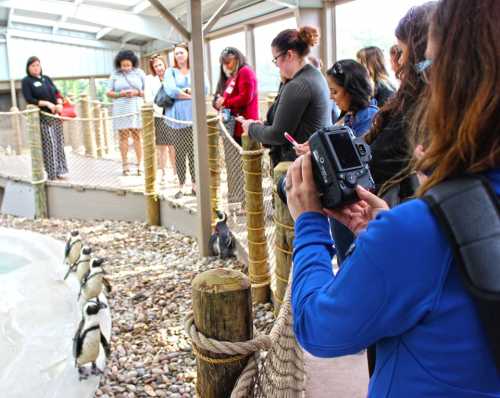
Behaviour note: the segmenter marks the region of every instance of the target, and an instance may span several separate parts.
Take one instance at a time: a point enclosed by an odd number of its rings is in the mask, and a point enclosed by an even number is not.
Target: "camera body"
[[[375,186],[368,164],[371,158],[370,148],[362,138],[356,138],[350,128],[346,126],[333,126],[316,131],[309,139],[309,144],[312,156],[313,176],[324,208],[334,209],[358,201],[355,189],[356,185],[360,185],[368,190],[373,190]],[[286,202],[285,179],[278,183],[277,189],[280,198]]]

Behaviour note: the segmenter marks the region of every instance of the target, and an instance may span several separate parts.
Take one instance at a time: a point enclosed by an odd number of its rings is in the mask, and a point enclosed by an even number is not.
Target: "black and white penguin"
[[[82,319],[73,339],[73,355],[75,359],[75,365],[78,369],[80,380],[87,379],[90,374],[95,375],[101,374],[104,372],[96,366],[96,361],[100,352],[100,346],[102,345],[107,358],[110,354],[110,349],[109,344],[102,332],[99,325],[99,311],[104,308],[103,304],[92,301],[85,304],[82,315]],[[91,373],[86,373],[84,365],[91,363]]]
[[[226,259],[234,256],[235,243],[233,234],[232,234],[227,225],[227,216],[225,212],[220,211],[216,210],[217,218],[214,232],[211,236],[209,242],[209,248],[212,256],[218,256],[222,259]]]
[[[83,245],[79,231],[75,230],[70,233],[70,235],[66,241],[64,261],[63,263],[67,265],[68,269],[64,279],[65,281],[71,272],[75,272],[76,268],[75,263],[78,261]]]
[[[76,267],[76,276],[81,286],[82,283],[85,277],[86,277],[90,270],[91,253],[92,251],[89,246],[83,246],[78,261],[75,263]]]
[[[85,301],[96,299],[99,303],[99,295],[104,291],[108,295],[111,290],[111,286],[109,282],[105,277],[105,272],[102,266],[104,259],[102,258],[95,258],[90,260],[90,271],[85,275],[81,284],[78,300],[82,294]]]

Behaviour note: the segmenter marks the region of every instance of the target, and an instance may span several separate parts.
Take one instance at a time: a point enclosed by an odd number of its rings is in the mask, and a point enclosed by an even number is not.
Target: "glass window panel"
[[[256,72],[258,81],[259,93],[276,92],[279,86],[280,80],[278,68],[272,63],[271,42],[277,35],[277,34],[286,29],[294,29],[297,27],[296,18],[292,17],[268,24],[256,27],[254,30],[256,58]]]
[[[386,64],[388,71],[392,74],[390,66],[390,47],[397,43],[394,32],[399,21],[412,6],[419,5],[424,3],[428,0],[356,0],[336,7],[337,54],[337,59],[356,59],[356,54],[359,49],[368,46],[377,46],[383,50],[386,60]]]

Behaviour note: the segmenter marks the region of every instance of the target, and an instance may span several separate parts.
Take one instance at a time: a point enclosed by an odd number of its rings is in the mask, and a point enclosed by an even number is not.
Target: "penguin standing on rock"
[[[227,217],[226,212],[216,211],[217,217],[215,229],[214,233],[211,236],[209,242],[209,247],[212,256],[218,256],[222,259],[226,259],[234,256],[235,243],[233,234],[232,234],[227,225]]]
[[[88,246],[83,246],[78,261],[75,263],[76,267],[76,275],[80,285],[82,284],[84,279],[90,271],[91,253],[91,248]]]
[[[105,277],[105,272],[102,266],[104,259],[102,258],[96,258],[90,260],[90,270],[83,279],[78,297],[79,300],[82,294],[86,302],[87,301],[95,298],[99,304],[99,296],[105,288],[105,293],[109,294],[111,291],[111,286],[108,281]]]
[[[65,248],[65,255],[63,263],[68,266],[68,270],[64,278],[66,280],[70,272],[75,272],[76,268],[75,263],[78,261],[83,245],[79,231],[75,230],[70,233],[70,235],[67,240]]]
[[[88,378],[89,374],[98,375],[104,372],[96,366],[96,361],[100,352],[101,343],[107,358],[110,354],[110,348],[108,343],[99,326],[99,311],[104,308],[103,304],[91,301],[85,304],[83,310],[82,319],[73,339],[73,353],[75,360],[75,365],[78,369],[80,381]],[[91,363],[91,373],[86,372],[84,365]]]

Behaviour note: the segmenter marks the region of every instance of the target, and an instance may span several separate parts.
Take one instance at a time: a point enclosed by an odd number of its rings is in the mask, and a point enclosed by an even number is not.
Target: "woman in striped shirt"
[[[114,59],[115,72],[111,75],[108,88],[107,96],[113,99],[112,113],[113,119],[113,130],[118,131],[119,137],[119,144],[123,167],[123,175],[128,176],[130,172],[128,160],[129,135],[133,138],[137,164],[137,175],[141,175],[141,170],[140,165],[142,158],[141,129],[141,121],[140,112],[143,101],[145,82],[145,75],[143,71],[138,68],[139,61],[137,56],[131,50],[121,50]]]

